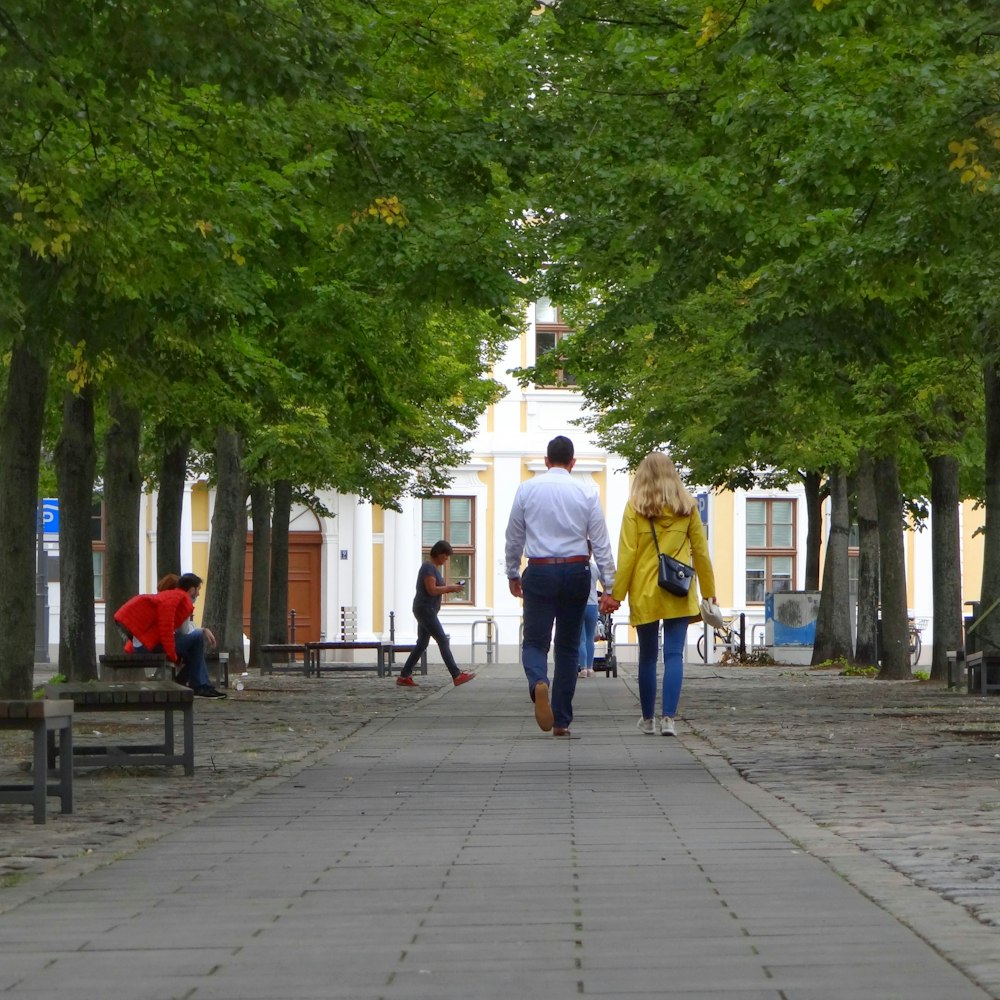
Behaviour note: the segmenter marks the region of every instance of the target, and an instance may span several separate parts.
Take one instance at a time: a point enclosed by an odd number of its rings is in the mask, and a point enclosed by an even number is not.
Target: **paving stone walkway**
[[[912,683],[891,685],[792,668],[688,668],[678,740],[638,734],[633,679],[594,677],[579,684],[575,741],[558,741],[537,732],[516,667],[490,665],[474,683],[454,690],[435,666],[412,692],[371,676],[252,678],[227,701],[198,703],[195,778],[159,769],[78,774],[76,814],[33,826],[28,809],[5,807],[0,815],[0,989],[15,997],[54,997],[68,988],[78,998],[430,997],[655,996],[768,1000],[1000,998],[1000,935],[995,922],[1000,843],[996,703]],[[4,743],[4,761],[20,759],[17,744]]]

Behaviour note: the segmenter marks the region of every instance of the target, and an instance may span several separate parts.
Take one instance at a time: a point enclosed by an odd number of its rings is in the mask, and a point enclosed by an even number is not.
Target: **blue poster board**
[[[765,628],[768,644],[775,646],[810,646],[814,644],[820,597],[819,591],[788,591],[765,594]]]

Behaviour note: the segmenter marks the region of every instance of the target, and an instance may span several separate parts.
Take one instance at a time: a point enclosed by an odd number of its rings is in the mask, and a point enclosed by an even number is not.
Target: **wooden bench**
[[[971,694],[976,693],[984,695],[995,693],[1000,693],[1000,655],[975,652],[966,655],[965,662],[967,673],[967,692]]]
[[[396,665],[396,653],[411,653],[416,647],[416,643],[412,644],[388,644],[384,647],[386,660],[385,667],[386,676],[391,676],[393,670]],[[426,675],[428,671],[427,664],[427,650],[425,648],[414,671]]]
[[[324,671],[331,672],[376,671],[379,677],[387,676],[387,667],[386,646],[377,641],[325,641],[307,643],[307,677],[314,671],[317,677]],[[321,661],[321,652],[328,650],[344,651],[349,650],[374,650],[376,654],[376,663],[337,662]]]
[[[168,664],[164,653],[145,652],[123,653],[107,653],[99,656],[99,668],[98,673],[100,681],[115,682],[143,682],[147,680],[174,680],[174,664]]]
[[[193,692],[188,688],[170,681],[120,682],[88,682],[51,683],[45,687],[46,699],[70,699],[77,713],[162,712],[164,720],[164,742],[160,744],[140,745],[112,744],[100,746],[76,746],[72,751],[74,766],[83,767],[118,765],[141,766],[164,766],[183,765],[186,776],[194,774]],[[176,753],[174,743],[174,715],[181,712],[183,728],[183,753]],[[49,764],[53,765],[58,755],[53,738],[49,736]]]
[[[124,653],[102,654],[99,658],[99,680],[114,682],[141,682],[147,680],[175,680],[177,667],[166,660],[165,653],[137,652],[131,654]],[[206,650],[205,659],[210,681],[229,688],[229,654]]]
[[[263,662],[261,668],[261,673],[273,674],[278,673],[295,673],[302,672],[305,676],[309,676],[309,656],[306,644],[289,643],[291,644],[263,644],[258,648],[263,655]],[[283,653],[285,666],[275,666],[275,659],[279,658]],[[295,657],[302,655],[302,665],[297,664]]]
[[[62,814],[73,813],[72,727],[74,703],[70,700],[39,700],[26,701],[0,701],[0,729],[27,729],[33,732],[32,784],[28,785],[18,784],[0,784],[0,804],[29,804],[33,806],[34,822],[38,824],[46,823],[48,795],[59,796]],[[48,748],[50,740],[54,745],[57,732],[59,736],[60,763],[58,782],[50,783],[48,779]]]

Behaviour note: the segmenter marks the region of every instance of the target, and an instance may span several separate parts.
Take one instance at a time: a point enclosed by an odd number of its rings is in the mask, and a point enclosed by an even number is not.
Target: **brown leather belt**
[[[585,555],[580,556],[560,557],[528,557],[528,565],[542,565],[559,564],[589,562],[590,557]]]

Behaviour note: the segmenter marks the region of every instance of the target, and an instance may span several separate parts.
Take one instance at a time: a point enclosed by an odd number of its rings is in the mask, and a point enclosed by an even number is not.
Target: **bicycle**
[[[733,627],[733,623],[737,620],[735,615],[725,619],[722,628],[712,628],[713,654],[721,646],[730,657],[735,658],[739,656],[740,638],[738,633]],[[707,663],[706,636],[704,630],[696,641],[696,649],[703,662]]]
[[[917,625],[916,620],[911,618],[908,622],[909,648],[911,667],[917,667],[922,650],[921,627]]]

